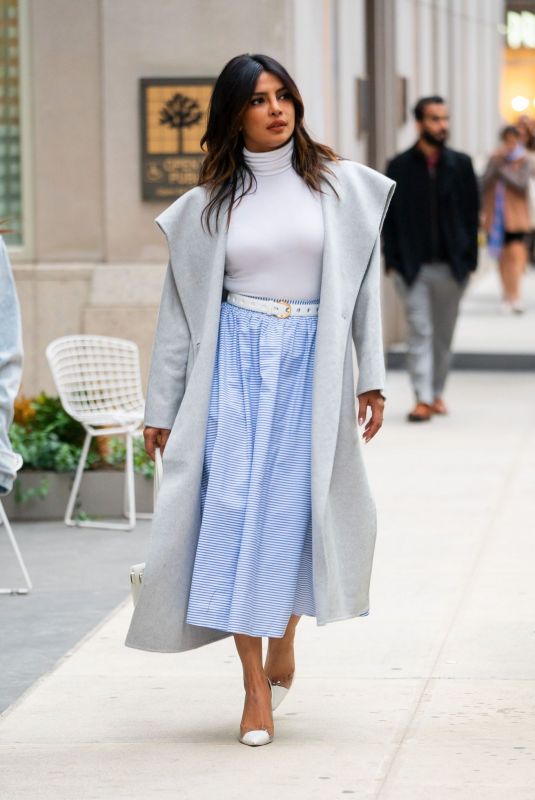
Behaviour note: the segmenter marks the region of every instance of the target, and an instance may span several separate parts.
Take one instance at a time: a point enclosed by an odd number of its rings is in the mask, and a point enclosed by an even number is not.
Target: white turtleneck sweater
[[[293,137],[284,146],[271,151],[258,153],[243,149],[245,161],[254,173],[257,182],[256,189],[245,195],[232,212],[227,241],[224,286],[227,290],[255,296],[296,300],[311,300],[320,298],[320,290],[324,231],[320,194],[310,189],[292,167]]]

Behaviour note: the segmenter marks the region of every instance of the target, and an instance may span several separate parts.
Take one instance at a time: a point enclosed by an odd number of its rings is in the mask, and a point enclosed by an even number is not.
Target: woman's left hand
[[[358,423],[360,427],[365,423],[369,406],[371,410],[371,415],[363,431],[362,437],[367,444],[373,438],[382,426],[385,400],[383,396],[379,390],[371,390],[358,395],[359,404],[358,417]]]

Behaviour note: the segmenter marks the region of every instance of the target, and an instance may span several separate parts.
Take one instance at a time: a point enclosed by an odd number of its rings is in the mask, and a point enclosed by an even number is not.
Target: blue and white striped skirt
[[[284,319],[240,308],[224,302],[221,308],[220,327],[208,421],[201,495],[202,518],[188,606],[187,623],[252,636],[283,637],[291,614],[315,616],[312,571],[311,508],[311,426],[313,370],[317,317],[289,317]]]

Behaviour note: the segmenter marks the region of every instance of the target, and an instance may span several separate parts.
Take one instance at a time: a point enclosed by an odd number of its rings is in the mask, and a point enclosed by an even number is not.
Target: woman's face
[[[263,71],[260,75],[255,86],[255,90],[242,119],[242,131],[246,148],[253,152],[265,152],[279,147],[285,144],[293,134],[295,126],[295,109],[291,96],[280,79],[271,73]]]

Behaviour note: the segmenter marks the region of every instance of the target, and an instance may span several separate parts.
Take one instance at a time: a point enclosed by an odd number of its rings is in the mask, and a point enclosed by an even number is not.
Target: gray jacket
[[[21,463],[20,455],[13,453],[8,436],[8,430],[13,418],[13,403],[19,389],[22,371],[22,341],[19,305],[8,254],[3,238],[0,235],[0,495],[8,493],[12,487],[14,478]]]
[[[345,161],[332,165],[338,197],[326,186],[322,199],[325,233],[322,278],[314,370],[312,441],[312,522],[314,591],[318,624],[368,614],[368,596],[376,529],[376,515],[363,464],[356,421],[352,347],[355,342],[359,369],[357,393],[385,387],[380,305],[380,257],[379,234],[394,187],[393,181],[355,162]],[[201,213],[207,201],[206,189],[197,186],[177,200],[156,219],[169,244],[170,261],[164,285],[150,371],[145,420],[147,425],[172,429],[163,457],[164,475],[155,509],[142,589],[125,642],[127,646],[166,653],[195,648],[230,634],[187,624],[185,618],[200,525],[200,491],[206,426],[218,332],[226,247],[225,225],[212,237],[201,228]]]

